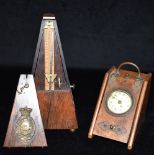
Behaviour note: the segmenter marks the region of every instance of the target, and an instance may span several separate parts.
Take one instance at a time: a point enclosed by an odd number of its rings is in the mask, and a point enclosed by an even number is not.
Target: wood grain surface
[[[33,75],[23,75],[25,74],[21,75],[19,81],[15,98],[11,115],[9,123],[7,132],[4,143],[4,147],[43,147],[47,146],[46,138],[45,135],[43,125],[39,108],[37,96],[35,87],[34,82]],[[30,114],[31,118],[34,120],[35,126],[35,132],[33,136],[31,141],[28,143],[23,143],[17,135],[16,132],[16,124],[19,119],[20,119],[21,115],[20,111],[19,110],[20,108],[24,108],[27,107],[32,109],[32,111]],[[21,89],[25,84],[26,83],[28,84],[28,88],[24,88],[21,92]],[[21,94],[19,93],[20,91],[21,93]]]
[[[141,73],[141,78],[142,76],[143,82],[142,81],[141,84],[136,85],[136,82],[137,72],[134,72],[120,69],[120,75],[122,76],[116,76],[118,77],[113,76],[116,72],[117,68],[113,67],[106,73],[105,79],[102,85],[102,89],[101,90],[97,104],[92,121],[90,129],[88,135],[90,138],[94,135],[96,135],[107,138],[125,143],[129,143],[128,145],[128,149],[132,149],[138,127],[140,124],[142,117],[143,117],[147,102],[149,92],[151,77],[151,73],[147,74]],[[107,97],[111,92],[112,91],[117,89],[120,89],[125,90],[131,94],[133,98],[133,103],[134,101],[132,108],[126,113],[122,115],[114,115],[108,112],[105,105]],[[112,130],[103,130],[98,124],[102,122],[108,122],[110,125],[115,126],[119,126],[124,129],[123,130],[124,132],[120,134],[117,133]],[[103,87],[105,85],[107,87]],[[107,79],[108,76],[108,81]]]
[[[59,35],[56,21],[54,17],[50,16],[44,16],[41,25],[36,52],[33,66],[32,73],[34,74],[36,87],[40,106],[40,108],[43,120],[44,128],[49,129],[77,129],[78,127],[76,117],[75,107],[71,89],[66,68],[66,64],[65,63],[61,44]],[[48,22],[52,22],[52,23],[54,27],[54,32],[52,32],[53,35],[48,40],[43,37],[48,35],[44,35],[44,30],[45,24]],[[50,70],[50,74],[52,75],[56,74],[56,77],[54,81],[47,83],[47,78],[46,80],[45,74],[46,70]],[[45,41],[47,46],[47,41],[53,44],[50,47],[47,52],[47,47],[45,47]],[[51,51],[50,50],[55,53],[50,55],[50,60],[49,58],[45,59],[45,57],[47,57],[46,53]],[[51,61],[49,63],[48,65],[46,61],[47,59]],[[49,65],[50,69],[45,66]],[[49,88],[47,85],[49,84]],[[51,84],[52,87],[50,87]]]

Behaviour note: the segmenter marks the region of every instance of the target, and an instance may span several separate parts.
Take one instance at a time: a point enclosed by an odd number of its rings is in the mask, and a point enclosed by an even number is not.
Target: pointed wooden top
[[[43,19],[55,19],[55,15],[51,13],[47,13],[43,15]]]

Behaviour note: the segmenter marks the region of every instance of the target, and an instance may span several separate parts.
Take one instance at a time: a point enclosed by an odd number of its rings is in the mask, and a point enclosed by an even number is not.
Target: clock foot
[[[93,138],[93,135],[92,134],[88,134],[88,138],[91,139]]]
[[[128,145],[128,150],[132,150],[132,146],[130,145]]]
[[[70,129],[71,132],[75,132],[76,129]]]

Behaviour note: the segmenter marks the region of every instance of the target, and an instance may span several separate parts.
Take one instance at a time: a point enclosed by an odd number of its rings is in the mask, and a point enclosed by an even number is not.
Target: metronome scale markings
[[[50,20],[45,23],[44,32],[44,43],[45,65],[45,90],[54,90],[55,88],[54,79],[55,81],[56,76],[55,71],[55,67],[54,62],[55,64],[54,45],[54,29],[53,22],[51,22]],[[52,60],[50,59],[52,56]]]

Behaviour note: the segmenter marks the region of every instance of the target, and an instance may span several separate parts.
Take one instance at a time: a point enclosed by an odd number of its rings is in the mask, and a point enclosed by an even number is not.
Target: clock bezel
[[[128,90],[120,88],[116,89],[112,89],[114,90],[110,91],[106,98],[105,102],[104,106],[105,104],[105,108],[108,113],[114,116],[122,116],[126,115],[133,109],[134,105],[134,99],[132,95]],[[109,109],[107,102],[108,104],[108,100],[112,93],[116,91],[120,91],[125,93],[129,95],[131,99],[132,103],[132,104],[128,110],[127,111],[120,114],[115,113]]]

